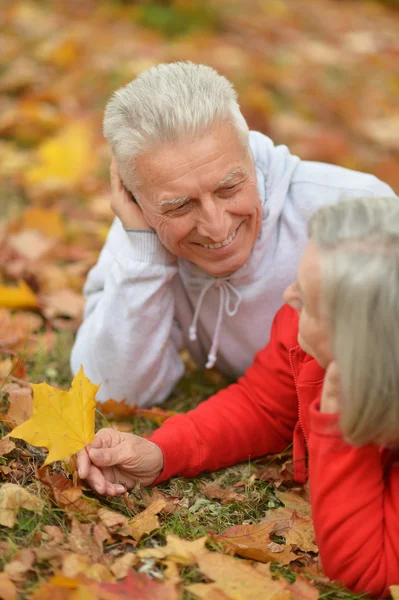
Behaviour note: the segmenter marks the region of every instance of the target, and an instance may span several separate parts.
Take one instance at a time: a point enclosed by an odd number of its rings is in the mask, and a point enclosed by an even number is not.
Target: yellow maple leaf
[[[70,391],[64,391],[51,387],[47,383],[31,384],[34,394],[33,416],[27,421],[13,430],[9,435],[14,438],[22,439],[34,446],[45,447],[50,451],[43,466],[55,461],[64,459],[79,451],[92,441],[94,437],[95,411],[95,396],[100,386],[94,385],[85,375],[82,366],[73,380]]]
[[[0,306],[7,308],[36,308],[38,305],[36,296],[29,286],[22,280],[17,287],[0,286]]]
[[[92,142],[92,132],[89,124],[82,121],[77,121],[67,125],[55,136],[44,141],[39,147],[36,154],[38,164],[33,166],[26,171],[26,179],[28,184],[35,184],[45,182],[54,182],[64,184],[77,184],[86,174],[89,169],[92,165],[92,157],[93,153]]]

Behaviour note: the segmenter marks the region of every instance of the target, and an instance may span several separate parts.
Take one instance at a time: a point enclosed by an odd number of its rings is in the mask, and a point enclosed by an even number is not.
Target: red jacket
[[[298,321],[296,312],[286,305],[275,316],[269,345],[257,354],[253,364],[238,382],[221,391],[186,414],[170,418],[150,437],[164,452],[164,468],[156,484],[174,475],[190,477],[263,455],[281,451],[293,441],[296,480],[303,483],[309,475],[313,520],[322,563],[326,574],[332,579],[341,581],[350,589],[380,597],[389,594],[388,585],[399,585],[399,453],[381,449],[373,445],[354,447],[344,441],[338,427],[338,415],[323,414],[318,411],[324,371],[313,358],[300,349],[297,343]],[[306,470],[306,446],[310,473]]]

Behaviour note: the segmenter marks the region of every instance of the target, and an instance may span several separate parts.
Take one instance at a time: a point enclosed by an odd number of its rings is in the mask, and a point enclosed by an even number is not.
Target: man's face
[[[137,200],[149,225],[154,229],[163,245],[173,254],[192,262],[211,275],[222,276],[236,271],[246,263],[261,227],[261,204],[256,185],[255,169],[248,149],[244,148],[236,133],[230,125],[223,124],[194,140],[162,146],[137,158],[135,164],[141,184],[135,194]]]

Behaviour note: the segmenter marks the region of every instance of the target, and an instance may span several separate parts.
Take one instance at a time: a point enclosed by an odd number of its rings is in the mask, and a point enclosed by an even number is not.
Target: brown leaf
[[[209,592],[207,586],[211,585],[211,592],[216,589],[224,594],[233,600],[289,600],[290,596],[290,592],[285,589],[285,582],[278,580],[274,580],[266,575],[258,572],[253,566],[238,559],[228,556],[209,552],[200,556],[198,562],[198,566],[201,572],[208,578],[214,582],[214,584],[195,584],[187,587],[187,590],[200,598],[210,598],[213,596],[205,595]],[[219,599],[224,597],[219,595]],[[217,594],[214,598],[218,598]]]
[[[62,566],[62,572],[66,577],[74,579],[78,574],[83,574],[90,579],[100,582],[113,582],[115,578],[106,566],[97,562],[95,563],[91,563],[88,557],[78,554],[71,554],[73,553],[64,555]]]
[[[84,306],[84,300],[81,295],[69,289],[62,289],[41,297],[41,301],[43,305],[43,313],[50,321],[56,317],[68,317],[79,320],[82,318]]]
[[[82,488],[74,485],[73,481],[67,478],[61,473],[57,473],[51,476],[49,467],[45,467],[37,470],[36,476],[47,488],[54,502],[59,506],[65,510],[84,515],[88,517],[96,517],[100,506],[94,501],[90,500],[84,496]]]
[[[287,544],[291,544],[306,552],[318,552],[313,524],[311,517],[307,516],[303,517],[299,517],[295,516],[292,526],[285,534],[286,542]]]
[[[389,587],[390,592],[393,599],[394,600],[399,600],[399,585],[395,585]]]
[[[245,500],[245,494],[237,493],[234,489],[230,488],[221,488],[217,482],[208,482],[210,483],[202,484],[199,486],[202,493],[204,493],[210,500],[216,499],[220,500],[222,505],[226,505],[235,502],[241,502]]]
[[[4,568],[4,572],[8,575],[11,580],[17,583],[22,582],[26,580],[26,573],[31,570],[35,561],[35,554],[32,549],[25,548],[18,551],[11,561],[6,564]]]
[[[42,499],[32,494],[26,489],[19,485],[10,483],[6,483],[0,487],[0,525],[12,528],[16,524],[18,513],[21,508],[32,511],[42,513],[45,503]]]
[[[0,456],[3,456],[9,453],[16,448],[15,443],[9,438],[3,438],[1,439],[0,440]]]
[[[159,583],[151,579],[146,575],[134,571],[130,571],[127,577],[122,582],[114,583],[90,584],[89,589],[95,593],[98,600],[134,600],[181,600],[181,594],[176,586],[171,586]]]
[[[128,518],[122,514],[104,508],[100,508],[98,512],[98,516],[103,524],[109,531],[114,532],[123,527],[127,527],[129,522]]]
[[[8,383],[3,387],[3,391],[7,392],[8,394],[9,407],[7,415],[7,424],[12,428],[20,425],[29,419],[33,414],[33,399],[31,387],[22,387],[14,383]]]
[[[319,592],[317,588],[307,579],[299,575],[296,579],[294,583],[287,586],[291,592],[291,596],[292,600],[317,600],[319,597]]]
[[[160,560],[166,559],[182,566],[190,566],[196,564],[199,556],[206,552],[205,546],[206,540],[205,536],[193,541],[184,540],[172,534],[167,534],[166,539],[166,545],[161,547],[147,548],[138,551],[137,555],[140,559],[153,558]]]
[[[11,580],[7,574],[8,573],[2,572],[4,573],[0,573],[0,600],[17,600],[17,589],[15,585]]]
[[[143,536],[148,534],[159,527],[159,521],[156,515],[168,504],[163,498],[157,498],[142,512],[129,521],[129,529],[132,536],[138,542]]]
[[[117,580],[125,578],[132,567],[136,564],[137,560],[137,555],[131,552],[129,552],[119,557],[115,560],[110,568],[111,571]]]
[[[241,556],[262,562],[278,562],[282,564],[288,564],[297,558],[295,554],[291,552],[291,545],[282,545],[270,546],[270,535],[274,533],[279,523],[278,521],[264,524],[250,525],[242,525],[234,526],[225,531],[215,539],[226,544],[237,554]]]
[[[309,502],[297,494],[297,493],[276,491],[275,494],[279,500],[283,503],[286,508],[294,510],[299,516],[311,516],[311,506]]]

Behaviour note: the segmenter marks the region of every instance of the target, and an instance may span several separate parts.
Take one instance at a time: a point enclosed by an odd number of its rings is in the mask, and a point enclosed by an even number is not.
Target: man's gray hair
[[[131,190],[140,183],[134,168],[134,158],[156,146],[195,138],[204,133],[213,126],[224,123],[231,123],[243,144],[248,146],[248,126],[240,110],[236,93],[231,83],[209,66],[194,64],[190,62],[177,62],[173,63],[162,63],[143,72],[134,80],[114,93],[106,107],[104,121],[104,133],[116,158],[121,177],[125,184]]]
[[[329,325],[333,353],[338,363],[343,397],[343,403],[340,422],[343,433],[348,441],[356,445],[372,442],[378,444],[399,443],[399,198],[380,198],[370,197],[343,201],[335,205],[324,207],[315,213],[309,222],[309,232],[312,239],[321,250],[322,303]]]

